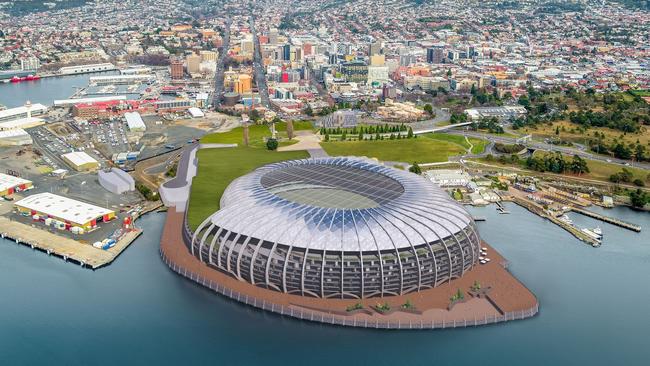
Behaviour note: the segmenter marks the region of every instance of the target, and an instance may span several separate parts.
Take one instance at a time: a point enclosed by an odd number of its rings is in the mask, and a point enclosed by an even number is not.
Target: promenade
[[[261,309],[302,319],[340,325],[363,327],[395,329],[446,328],[482,325],[527,318],[535,315],[538,311],[537,299],[529,290],[507,271],[505,259],[485,243],[492,261],[487,264],[477,266],[460,278],[434,288],[399,296],[381,297],[366,299],[325,299],[286,294],[262,288],[243,282],[209,267],[190,254],[183,240],[184,214],[169,208],[161,240],[160,254],[163,260],[172,270],[185,277],[222,295]],[[490,287],[486,297],[471,297],[468,291],[477,280],[485,288]],[[460,289],[465,295],[466,301],[457,303],[452,309],[448,310],[450,299]],[[382,313],[375,311],[372,306],[388,303],[392,312]],[[359,303],[364,307],[362,311],[346,312],[347,308]],[[401,308],[408,301],[415,309],[408,310]]]

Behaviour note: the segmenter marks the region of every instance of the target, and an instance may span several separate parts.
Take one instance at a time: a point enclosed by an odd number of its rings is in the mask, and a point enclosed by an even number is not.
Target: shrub
[[[278,143],[277,139],[271,138],[269,138],[266,143],[266,145],[267,149],[273,151],[277,149],[278,147]]]

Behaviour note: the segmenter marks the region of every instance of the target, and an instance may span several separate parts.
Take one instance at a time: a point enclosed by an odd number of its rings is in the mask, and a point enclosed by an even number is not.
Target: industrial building
[[[54,194],[46,192],[29,196],[19,201],[14,204],[18,212],[23,215],[28,215],[35,219],[42,220],[47,226],[52,225],[57,228],[74,231],[89,231],[96,227],[98,223],[110,221],[116,217],[116,213],[112,210],[90,204]]]
[[[2,173],[0,173],[0,196],[4,197],[10,195],[14,193],[28,190],[34,187],[31,181],[10,175]]]
[[[267,165],[233,181],[221,197],[220,210],[211,215],[197,228],[188,244],[191,253],[207,266],[254,285],[280,292],[320,298],[364,298],[407,294],[439,286],[464,275],[478,263],[481,243],[471,215],[443,191],[422,177],[359,158],[323,158],[282,162]]]
[[[201,118],[205,117],[205,115],[202,110],[196,107],[192,107],[188,109],[188,113],[190,114],[192,118]]]
[[[61,155],[61,158],[74,169],[78,171],[85,171],[94,170],[99,168],[99,162],[86,153],[85,152],[75,151],[77,152],[72,152]]]
[[[125,112],[124,115],[128,128],[132,132],[146,132],[146,126],[141,116],[138,112]]]
[[[33,141],[30,135],[23,129],[17,128],[18,129],[0,130],[0,146],[15,146],[32,145]]]
[[[469,174],[459,169],[433,169],[425,172],[425,176],[431,180],[432,182],[440,187],[446,188],[447,187],[465,187],[471,182],[471,178]]]
[[[42,124],[43,120],[34,116],[46,114],[48,108],[40,103],[32,104],[28,101],[24,106],[2,110],[0,110],[0,130],[7,130],[19,128],[27,128],[36,126]]]
[[[527,113],[526,107],[517,105],[517,106],[488,107],[480,107],[468,109],[464,111],[468,116],[472,120],[479,120],[483,118],[488,118],[495,117],[502,121],[508,120],[512,118],[524,117]]]
[[[112,168],[109,170],[100,170],[98,173],[98,180],[101,186],[110,192],[117,194],[122,194],[122,193],[135,190],[135,182],[133,178],[127,173],[120,169],[116,168]]]

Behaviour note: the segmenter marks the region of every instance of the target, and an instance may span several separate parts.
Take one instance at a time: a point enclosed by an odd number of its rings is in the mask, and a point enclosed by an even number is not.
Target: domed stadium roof
[[[472,218],[466,210],[450,198],[448,194],[424,178],[411,173],[379,165],[366,159],[342,157],[288,161],[267,165],[233,181],[221,197],[221,209],[208,218],[214,225],[240,235],[309,250],[341,251],[346,252],[393,250],[444,240],[472,225]]]

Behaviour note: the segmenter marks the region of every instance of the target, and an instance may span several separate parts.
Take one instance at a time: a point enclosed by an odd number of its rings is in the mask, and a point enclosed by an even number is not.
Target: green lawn
[[[201,138],[201,143],[219,143],[243,145],[243,127],[237,127],[228,132],[208,134]],[[249,128],[249,145],[252,147],[264,147],[265,145],[264,138],[267,138],[271,136],[270,128],[266,125],[251,125]],[[313,128],[309,121],[296,121],[294,124],[294,131],[305,130],[309,130]],[[286,122],[276,124],[277,137],[280,139],[287,139],[286,128]],[[286,141],[280,141],[280,146],[286,146],[297,142],[296,140]]]
[[[449,134],[441,133],[431,133],[420,136],[432,139],[441,141],[445,141],[457,144],[461,146],[466,149],[470,148],[470,146],[467,142],[464,136],[458,135]],[[483,152],[488,142],[487,140],[475,138],[468,138],[473,147],[471,151],[474,154],[479,154]]]
[[[642,168],[629,167],[618,164],[604,162],[604,161],[585,159],[590,172],[579,176],[580,178],[591,179],[605,182],[609,182],[609,177],[613,174],[621,172],[623,168],[625,168],[633,173],[633,179],[640,179],[645,182],[650,172],[650,170],[640,169]],[[497,165],[515,167],[522,169],[527,169],[524,163],[525,159],[522,159],[520,164],[514,164],[510,163],[502,164],[496,159],[489,161],[483,157],[475,160],[492,165]],[[571,155],[564,155],[565,159],[569,160],[573,158]],[[544,152],[538,151],[534,154],[539,155],[547,154]],[[575,176],[576,175],[566,173],[565,175]],[[532,174],[537,173],[531,170]]]
[[[332,156],[366,156],[372,158],[376,158],[383,161],[398,161],[410,163],[414,162],[423,163],[440,162],[447,161],[450,156],[465,154],[465,149],[455,143],[445,141],[435,140],[425,137],[419,137],[414,139],[367,141],[348,141],[324,142],[320,144],[326,152]]]
[[[197,151],[198,163],[198,172],[192,183],[188,213],[188,222],[193,231],[203,220],[219,209],[219,203],[221,196],[228,185],[236,178],[246,174],[261,166],[278,161],[306,158],[310,155],[304,151],[282,152],[269,151],[265,149],[246,147],[231,148],[201,149]]]

